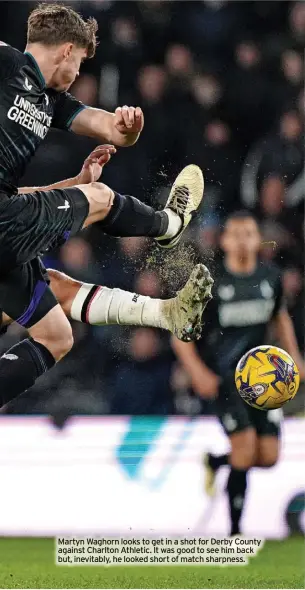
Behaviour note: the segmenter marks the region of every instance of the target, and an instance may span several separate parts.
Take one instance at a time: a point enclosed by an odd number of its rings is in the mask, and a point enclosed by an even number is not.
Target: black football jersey
[[[0,90],[0,191],[14,193],[19,180],[23,175],[26,166],[47,134],[51,127],[68,130],[75,116],[84,108],[83,104],[66,92],[60,93],[46,87],[44,78],[34,57],[29,53],[23,53],[1,42],[0,47],[0,77],[1,81]]]
[[[202,356],[208,366],[223,378],[234,370],[240,358],[250,349],[262,344],[266,344],[266,336],[269,323],[273,319],[284,304],[283,297],[281,273],[278,267],[268,264],[258,263],[256,271],[249,275],[234,275],[222,265],[214,276],[213,297],[206,310],[204,320],[203,336],[198,345]]]

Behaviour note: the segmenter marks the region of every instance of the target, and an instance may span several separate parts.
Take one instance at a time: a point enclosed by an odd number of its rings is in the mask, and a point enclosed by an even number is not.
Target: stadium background
[[[84,281],[120,287],[153,296],[170,296],[188,275],[193,253],[213,269],[217,258],[219,230],[227,214],[242,207],[251,207],[260,220],[265,243],[261,257],[275,261],[283,268],[285,292],[301,349],[304,353],[303,314],[303,226],[304,186],[303,127],[304,123],[303,52],[305,37],[305,5],[301,2],[162,2],[89,1],[68,3],[98,21],[100,42],[96,57],[85,65],[71,92],[87,104],[112,110],[119,104],[141,105],[145,115],[145,129],[136,147],[120,151],[104,171],[103,180],[118,191],[132,194],[161,207],[170,184],[181,167],[194,161],[204,169],[206,184],[204,204],[181,249],[178,267],[175,255],[160,256],[144,238],[111,240],[96,225],[48,256],[46,263]],[[7,483],[3,503],[10,508],[0,524],[0,534],[50,534],[57,517],[63,526],[67,512],[57,512],[55,499],[58,479],[65,473],[63,484],[72,493],[82,482],[92,482],[100,492],[92,498],[92,518],[106,508],[115,485],[150,504],[154,492],[164,509],[155,513],[166,520],[166,508],[176,489],[199,498],[200,453],[211,444],[207,432],[216,427],[216,447],[226,443],[213,418],[196,418],[200,403],[188,394],[188,380],[175,361],[167,335],[150,329],[127,329],[119,327],[96,327],[74,324],[75,345],[73,351],[52,372],[2,413],[7,414],[49,414],[60,428],[69,415],[111,415],[107,418],[81,418],[69,421],[63,433],[50,426],[49,419],[1,417],[2,442],[6,451],[0,461],[1,478]],[[257,516],[256,500],[261,490],[269,490],[281,505],[274,517],[273,536],[280,536],[301,526],[298,519],[304,504],[304,480],[298,477],[303,458],[302,418],[287,418],[285,425],[284,452],[280,465],[256,477],[247,515],[249,532]],[[37,153],[21,185],[44,185],[77,174],[87,153],[96,145],[92,140],[52,131]],[[0,2],[0,38],[23,51],[26,38],[26,19],[35,2]],[[13,325],[0,343],[0,353],[23,336],[19,328]],[[304,391],[302,387],[294,402],[287,406],[287,414],[304,414]],[[17,484],[22,479],[28,510],[18,511]],[[81,496],[70,505],[69,522],[78,525]],[[173,522],[185,503],[178,495]],[[115,477],[108,472],[107,461],[116,463]],[[213,403],[204,404],[204,414],[213,415]],[[222,497],[219,512],[220,530],[224,526]],[[122,497],[117,497],[112,507],[125,505]],[[135,520],[139,508],[133,499]],[[111,414],[129,416],[117,420]],[[183,416],[170,420],[169,415]],[[263,515],[256,523],[263,524]]]

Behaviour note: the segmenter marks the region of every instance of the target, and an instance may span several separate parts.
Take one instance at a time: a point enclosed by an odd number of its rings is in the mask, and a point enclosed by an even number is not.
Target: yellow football
[[[276,346],[262,345],[248,351],[240,360],[237,365],[235,373],[235,381],[237,389],[243,400],[250,405],[258,409],[265,410],[277,409],[281,407],[295,396],[299,387],[299,371],[294,361],[288,353]]]

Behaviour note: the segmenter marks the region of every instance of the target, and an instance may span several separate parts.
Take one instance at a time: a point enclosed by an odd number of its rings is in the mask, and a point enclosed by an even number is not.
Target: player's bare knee
[[[230,437],[231,444],[231,448],[230,461],[231,466],[237,469],[249,469],[255,465],[257,452],[256,437],[255,433],[253,429],[248,429],[241,432],[235,434]]]
[[[95,189],[99,192],[101,192],[106,185],[103,185],[105,184],[100,182],[94,181],[96,182],[91,182],[89,186],[94,189]]]
[[[113,191],[106,185],[102,183],[94,182],[90,186],[92,190],[89,194],[90,194],[90,199],[93,203],[98,205],[101,208],[106,209],[110,209],[113,203],[114,195]]]
[[[58,361],[66,355],[71,349],[73,345],[73,335],[71,326],[63,311],[59,305],[57,305],[50,310],[46,316],[29,329],[29,333],[32,338],[46,347],[53,356],[56,361]]]
[[[86,196],[89,204],[89,214],[86,222],[83,227],[87,226],[94,222],[103,220],[108,214],[113,204],[114,194],[112,190],[105,184],[96,182],[93,182],[87,185],[82,185],[81,188]]]
[[[112,190],[108,186],[103,183],[93,182],[86,185],[80,185],[81,190],[82,190],[90,203],[94,203],[100,206],[106,207],[110,208],[113,202],[114,194]]]
[[[62,331],[57,337],[55,341],[56,342],[52,341],[52,347],[54,348],[56,360],[59,360],[65,356],[72,349],[74,341],[73,338],[73,334],[72,329],[70,323],[66,321]]]
[[[236,469],[249,469],[255,465],[255,454],[254,454],[248,449],[246,449],[242,451],[237,453],[232,453],[231,451],[230,460],[230,465]]]
[[[277,439],[274,440],[266,441],[266,444],[261,444],[259,443],[257,459],[257,466],[266,468],[273,467],[277,462],[279,458],[279,445]]]
[[[279,453],[277,452],[269,452],[267,453],[258,453],[256,465],[259,467],[266,468],[270,468],[276,465],[277,462],[279,457]]]
[[[53,269],[48,269],[48,274],[50,279],[50,283],[51,289],[56,298],[63,310],[66,316],[70,317],[71,310],[71,306],[76,295],[82,283],[71,278],[63,273]]]
[[[71,325],[67,324],[64,329],[62,329],[60,333],[58,331],[57,338],[55,334],[49,335],[51,336],[39,337],[34,340],[38,341],[46,347],[53,356],[58,363],[61,359],[68,354],[73,346],[73,335]]]
[[[60,356],[60,358],[64,357],[65,355],[69,353],[73,346],[74,342],[73,334],[71,326],[69,324],[69,329],[65,329],[65,333],[61,339],[58,353]]]
[[[276,465],[277,461],[278,461],[278,457],[262,457],[264,458],[259,458],[258,463],[258,465],[259,467],[270,468]]]

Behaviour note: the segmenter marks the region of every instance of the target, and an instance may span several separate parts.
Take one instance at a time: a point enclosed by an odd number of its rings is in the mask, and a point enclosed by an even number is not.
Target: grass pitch
[[[305,564],[304,540],[298,537],[280,541],[267,542],[263,548],[248,566],[237,567],[183,566],[135,566],[105,567],[101,566],[87,567],[74,567],[54,566],[54,542],[50,539],[26,539],[4,538],[0,539],[0,588],[88,588],[95,589],[118,588],[258,588],[304,588]]]

